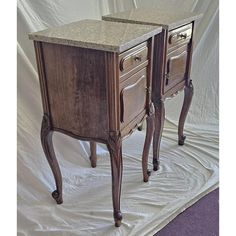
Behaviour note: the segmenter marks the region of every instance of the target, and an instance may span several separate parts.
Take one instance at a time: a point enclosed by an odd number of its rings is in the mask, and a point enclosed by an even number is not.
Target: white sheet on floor
[[[124,168],[121,201],[121,207],[123,215],[123,222],[121,228],[114,228],[113,223],[111,193],[111,176],[109,156],[105,147],[100,144],[98,152],[98,165],[96,169],[90,168],[89,159],[89,147],[87,143],[78,141],[64,135],[55,133],[54,138],[55,149],[62,170],[64,201],[63,205],[56,205],[50,194],[54,189],[54,181],[47,162],[42,150],[39,137],[42,114],[42,108],[33,45],[28,39],[27,33],[85,18],[101,19],[101,15],[134,7],[133,1],[87,0],[54,1],[44,0],[18,0],[18,7],[18,235],[36,236],[47,235],[152,235],[164,226],[177,215],[204,195],[218,186],[218,1],[212,0],[147,0],[137,0],[136,4],[140,7],[153,5],[164,8],[172,8],[181,7],[182,10],[204,12],[204,17],[197,27],[195,47],[193,58],[192,77],[195,87],[195,93],[188,117],[186,127],[187,140],[185,146],[181,147],[177,145],[177,129],[176,125],[182,102],[182,94],[174,99],[166,102],[166,122],[161,145],[161,166],[159,172],[153,172],[148,183],[142,183],[141,156],[145,132],[136,132],[129,138],[125,140],[123,150]],[[152,153],[150,153],[149,164],[150,170]]]

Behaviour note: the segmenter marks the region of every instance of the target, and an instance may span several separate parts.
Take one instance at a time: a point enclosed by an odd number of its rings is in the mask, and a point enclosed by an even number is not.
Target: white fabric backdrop
[[[18,118],[18,235],[27,235],[138,235],[151,235],[161,228],[180,212],[202,196],[216,187],[218,183],[218,45],[218,0],[144,0],[129,1],[101,0],[69,0],[65,1],[35,0],[18,0],[18,7]],[[86,18],[95,19],[101,19],[101,15],[133,8],[135,4],[139,7],[155,6],[161,8],[174,9],[178,8],[188,11],[204,12],[204,16],[197,26],[192,72],[192,77],[195,88],[195,93],[188,117],[186,127],[188,136],[185,147],[177,147],[177,131],[176,126],[183,99],[183,93],[166,102],[166,120],[161,149],[161,168],[159,172],[152,175],[149,183],[145,184],[141,182],[141,154],[144,137],[144,132],[136,133],[124,143],[124,175],[121,204],[124,218],[122,228],[114,230],[112,215],[110,165],[107,151],[102,144],[99,148],[98,167],[94,169],[89,168],[88,149],[87,143],[77,141],[60,134],[55,134],[54,140],[56,152],[61,166],[64,184],[64,205],[56,206],[50,196],[50,191],[53,191],[54,182],[40,144],[39,136],[42,113],[41,99],[34,52],[32,42],[28,40],[28,33]]]

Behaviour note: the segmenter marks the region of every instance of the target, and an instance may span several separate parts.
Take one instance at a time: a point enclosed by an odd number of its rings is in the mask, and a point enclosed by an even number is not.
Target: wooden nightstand
[[[56,190],[51,194],[58,204],[62,204],[62,178],[59,166],[53,148],[52,137],[53,131],[58,131],[78,139],[96,142],[106,143],[110,154],[112,174],[112,193],[115,225],[120,226],[122,218],[120,207],[120,198],[122,175],[122,139],[132,133],[145,118],[147,118],[147,130],[142,159],[143,175],[144,181],[148,180],[147,160],[153,132],[153,110],[151,102],[153,39],[162,29],[161,27],[133,25],[113,22],[90,20],[84,20],[38,32],[29,35],[30,39],[34,40],[41,90],[44,114],[42,122],[41,135],[42,145],[56,182]]]
[[[153,169],[156,171],[159,167],[159,152],[165,114],[164,101],[167,97],[171,97],[177,94],[180,90],[184,89],[185,94],[182,108],[179,120],[178,133],[178,145],[184,145],[185,138],[183,131],[185,121],[191,102],[193,94],[193,89],[192,80],[190,79],[191,63],[193,47],[193,36],[195,25],[195,21],[201,18],[202,14],[198,14],[189,12],[167,11],[163,11],[159,9],[152,9],[138,8],[133,10],[103,16],[103,20],[130,23],[144,25],[154,25],[163,27],[162,33],[156,36],[154,42],[153,77],[152,98],[155,108],[155,129],[153,141]]]

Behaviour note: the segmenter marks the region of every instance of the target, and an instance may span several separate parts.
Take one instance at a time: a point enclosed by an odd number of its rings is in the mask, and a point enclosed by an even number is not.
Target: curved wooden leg
[[[154,124],[155,126],[153,140],[153,170],[156,171],[159,169],[159,163],[160,165],[159,157],[160,145],[163,128],[165,116],[165,112],[164,103],[162,100],[160,100],[154,103],[155,109],[155,119]]]
[[[90,154],[91,167],[95,168],[97,164],[97,160],[96,149],[96,142],[91,141],[90,144],[90,148],[91,156]]]
[[[151,171],[149,171],[147,167],[148,165],[148,158],[151,142],[153,137],[154,127],[154,111],[153,106],[152,104],[152,109],[150,109],[150,113],[147,117],[146,119],[147,123],[146,134],[144,146],[142,157],[142,161],[143,177],[143,181],[146,182],[147,182],[151,173]]]
[[[179,120],[178,131],[178,144],[183,146],[186,138],[183,133],[184,125],[189,109],[189,108],[191,104],[192,99],[194,90],[192,82],[192,80],[190,80],[188,85],[186,87],[185,85],[184,94],[184,100],[180,116]]]
[[[110,154],[111,167],[112,177],[112,190],[113,210],[113,214],[116,228],[117,227],[121,226],[122,214],[120,210],[120,196],[121,192],[122,172],[123,168],[122,159],[122,157],[121,136],[115,132],[111,132],[110,135],[107,146]]]
[[[52,197],[56,200],[57,204],[61,204],[63,202],[62,195],[62,178],[61,173],[55,154],[53,147],[52,136],[53,132],[52,130],[49,116],[46,114],[44,114],[41,127],[41,141],[42,145],[45,155],[53,173],[56,184],[56,189],[53,193],[52,191]]]

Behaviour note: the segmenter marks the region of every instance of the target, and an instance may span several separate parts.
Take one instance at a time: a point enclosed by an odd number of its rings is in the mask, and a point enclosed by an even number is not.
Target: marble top
[[[87,48],[100,50],[107,51],[118,52],[122,52],[144,41],[158,33],[162,31],[162,27],[143,25],[139,25],[124,23],[113,22],[97,20],[83,20],[61,26],[55,27],[41,31],[29,34],[29,38],[33,40],[66,45]]]
[[[191,12],[184,12],[176,10],[174,11],[172,10],[166,11],[156,8],[139,8],[131,10],[122,12],[120,12],[108,15],[102,17],[103,20],[125,22],[142,24],[153,25],[158,25],[170,30],[182,25],[186,24],[190,22],[198,19],[202,17],[202,14]]]

